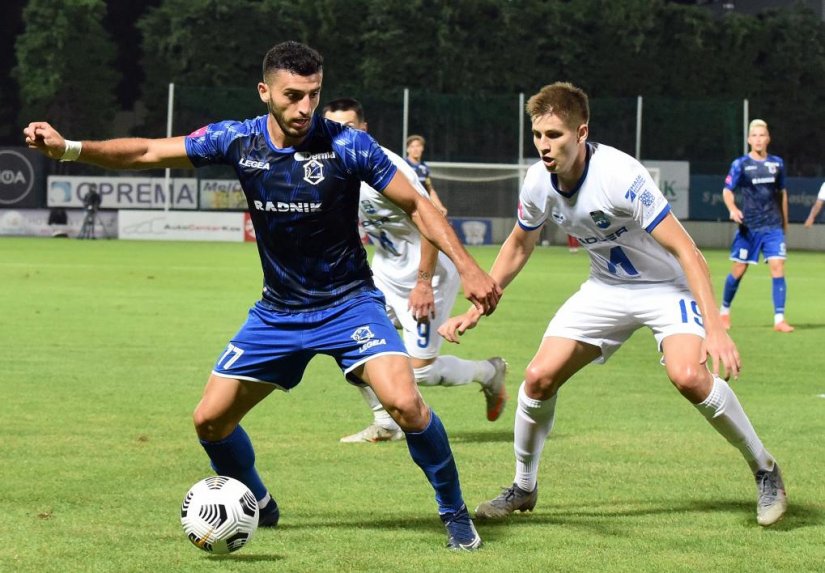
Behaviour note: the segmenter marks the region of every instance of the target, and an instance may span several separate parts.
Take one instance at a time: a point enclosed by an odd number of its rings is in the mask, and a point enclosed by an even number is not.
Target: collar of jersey
[[[286,148],[279,148],[271,141],[267,123],[268,121],[268,113],[267,115],[261,116],[263,125],[262,130],[265,136],[266,143],[271,151],[282,154],[290,154],[295,152],[295,147],[291,146]],[[311,119],[311,125],[308,134],[302,142],[308,139],[310,134],[314,129],[316,120],[316,116],[314,113]]]
[[[588,143],[586,145],[586,161],[585,168],[582,175],[572,190],[568,192],[564,192],[559,189],[558,178],[555,173],[551,173],[551,183],[555,191],[559,194],[569,199],[573,197],[580,189],[589,171],[590,160],[592,155],[592,146]]]

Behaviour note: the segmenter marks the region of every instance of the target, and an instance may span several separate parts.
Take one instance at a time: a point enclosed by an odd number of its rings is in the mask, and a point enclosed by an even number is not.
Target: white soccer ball
[[[214,476],[203,479],[192,486],[185,496],[181,506],[181,523],[188,538],[197,547],[210,553],[224,554],[236,551],[249,542],[258,526],[259,510],[257,502],[251,491],[241,482],[232,478],[223,476]]]

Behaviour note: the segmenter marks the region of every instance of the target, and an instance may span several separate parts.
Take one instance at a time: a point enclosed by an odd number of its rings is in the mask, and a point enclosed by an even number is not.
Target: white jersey
[[[421,234],[410,218],[402,209],[383,195],[363,182],[360,189],[359,216],[360,223],[375,246],[375,253],[371,265],[374,274],[383,283],[394,287],[400,291],[409,293],[416,284],[420,260]],[[421,195],[429,198],[428,193],[421,184],[415,171],[399,156],[386,148],[382,148],[398,169]],[[432,283],[435,289],[440,283],[453,277],[456,272],[454,265],[444,253],[439,252]]]
[[[584,173],[576,188],[569,193],[559,191],[556,176],[549,173],[541,161],[532,165],[527,172],[520,195],[518,211],[518,224],[526,230],[534,230],[542,226],[549,217],[588,250],[591,260],[591,279],[613,285],[673,283],[686,284],[683,271],[677,260],[649,234],[670,211],[670,206],[644,166],[632,157],[612,147],[600,144],[587,144],[587,162]]]

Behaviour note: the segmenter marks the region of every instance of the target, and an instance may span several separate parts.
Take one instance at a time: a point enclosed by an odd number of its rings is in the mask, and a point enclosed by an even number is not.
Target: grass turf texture
[[[212,473],[193,432],[190,416],[213,363],[259,293],[261,277],[254,245],[29,239],[0,239],[0,393],[0,571],[238,572],[275,571],[451,571],[822,571],[825,566],[825,448],[825,381],[822,376],[822,344],[825,339],[825,254],[793,252],[788,262],[788,319],[798,330],[789,336],[771,331],[770,275],[764,265],[749,270],[733,308],[733,335],[745,360],[741,380],[733,385],[764,442],[782,463],[791,502],[786,519],[768,530],[755,524],[755,486],[744,461],[668,383],[650,334],[641,330],[604,366],[589,366],[561,390],[555,430],[546,446],[539,477],[540,495],[535,513],[515,516],[504,524],[478,524],[486,546],[475,554],[454,554],[442,548],[445,537],[427,481],[410,460],[404,443],[344,446],[337,439],[364,427],[371,418],[358,393],[344,381],[330,357],[316,357],[299,387],[289,394],[273,393],[243,423],[256,445],[259,471],[283,508],[277,530],[260,530],[243,551],[220,559],[192,548],[178,524],[181,497],[194,482]],[[516,390],[552,313],[587,275],[588,256],[553,247],[538,248],[494,315],[445,351],[471,359],[502,355],[510,362],[510,403],[499,422],[487,423],[478,386],[422,389],[449,431],[469,507],[493,496],[513,478],[512,430]],[[728,268],[726,252],[707,251],[718,293]],[[488,269],[498,249],[490,247],[471,251]]]

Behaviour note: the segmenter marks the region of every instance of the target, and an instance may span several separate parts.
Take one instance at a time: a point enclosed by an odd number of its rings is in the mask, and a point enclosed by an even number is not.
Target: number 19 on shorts
[[[691,319],[699,326],[703,327],[702,315],[696,301],[691,299],[680,299],[679,304],[681,315],[681,319],[682,323],[688,323]]]

